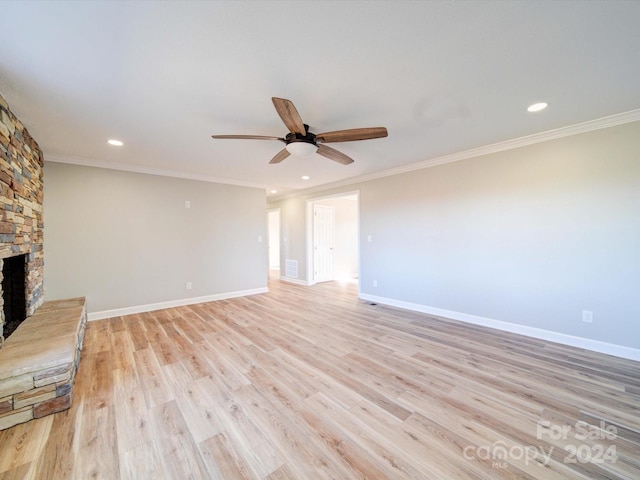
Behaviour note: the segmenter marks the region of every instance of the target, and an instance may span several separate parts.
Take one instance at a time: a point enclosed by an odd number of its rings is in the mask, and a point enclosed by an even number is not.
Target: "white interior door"
[[[333,280],[334,217],[334,211],[333,207],[313,205],[313,232],[314,244],[313,248],[314,274],[314,282],[320,282]]]

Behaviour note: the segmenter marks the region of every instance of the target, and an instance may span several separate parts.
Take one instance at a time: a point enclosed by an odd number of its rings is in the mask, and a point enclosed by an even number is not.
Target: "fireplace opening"
[[[12,257],[4,258],[3,261],[2,273],[3,277],[2,282],[2,297],[4,301],[3,309],[5,322],[2,333],[5,339],[9,337],[15,330],[26,318],[26,255],[20,255]]]

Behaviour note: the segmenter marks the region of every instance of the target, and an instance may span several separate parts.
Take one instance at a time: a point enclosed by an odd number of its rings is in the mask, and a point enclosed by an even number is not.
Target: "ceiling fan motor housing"
[[[292,143],[298,142],[309,143],[317,146],[316,140],[316,135],[310,132],[309,131],[309,126],[306,124],[304,124],[306,134],[302,135],[298,133],[294,133],[292,132],[287,134],[285,138],[285,142],[288,146],[291,142]]]

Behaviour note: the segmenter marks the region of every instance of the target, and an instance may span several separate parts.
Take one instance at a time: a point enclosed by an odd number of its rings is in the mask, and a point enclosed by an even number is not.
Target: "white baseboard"
[[[233,298],[264,293],[268,292],[268,287],[262,287],[254,289],[216,294],[205,296],[188,298],[169,301],[143,305],[134,306],[88,313],[88,321],[99,320],[119,316],[141,313],[170,308]]]
[[[478,325],[549,341],[619,357],[632,360],[640,361],[640,349],[623,346],[575,336],[538,328],[526,326],[498,320],[439,308],[360,293],[359,297],[364,300],[404,309],[410,310]]]
[[[303,280],[293,278],[284,276],[280,276],[280,280],[286,282],[304,286],[309,286],[311,285],[307,282]]]

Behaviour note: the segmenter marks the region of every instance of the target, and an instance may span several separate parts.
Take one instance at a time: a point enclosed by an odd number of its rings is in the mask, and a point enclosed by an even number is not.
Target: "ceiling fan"
[[[349,129],[315,134],[309,131],[309,126],[303,122],[295,107],[291,101],[283,98],[272,97],[272,101],[280,117],[290,132],[284,137],[249,135],[211,135],[215,139],[241,139],[276,140],[285,143],[285,147],[271,159],[270,164],[276,164],[281,162],[292,154],[302,156],[315,153],[345,165],[353,163],[353,159],[333,148],[329,147],[324,143],[343,142],[372,139],[386,137],[388,134],[386,128],[380,127]]]

